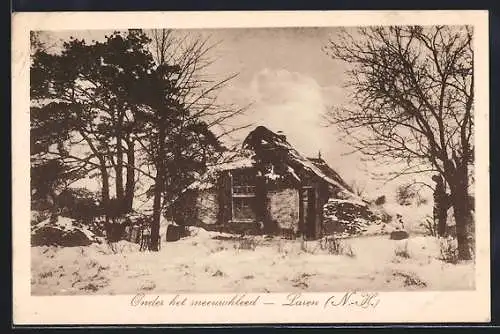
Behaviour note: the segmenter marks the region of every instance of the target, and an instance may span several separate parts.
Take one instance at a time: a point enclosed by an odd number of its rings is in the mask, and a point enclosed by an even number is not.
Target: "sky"
[[[239,106],[250,105],[245,114],[231,120],[231,124],[235,126],[251,123],[255,126],[264,125],[275,131],[281,131],[286,135],[289,142],[300,152],[309,157],[316,157],[320,151],[322,156],[348,183],[356,182],[374,197],[393,190],[395,184],[385,184],[370,177],[366,170],[374,167],[361,162],[359,155],[346,154],[353,150],[341,141],[342,134],[335,128],[325,126],[324,115],[329,108],[339,107],[350,102],[344,86],[346,65],[329,57],[322,49],[337,32],[336,28],[242,28],[240,29],[192,30],[182,32],[210,38],[217,45],[209,55],[216,61],[206,71],[208,75],[221,79],[233,74],[238,74],[227,86],[219,92],[219,102]],[[88,43],[94,40],[103,40],[108,31],[70,31],[45,33],[43,38],[58,44],[72,36],[85,39]],[[235,134],[231,139],[232,143],[241,142],[253,126]]]

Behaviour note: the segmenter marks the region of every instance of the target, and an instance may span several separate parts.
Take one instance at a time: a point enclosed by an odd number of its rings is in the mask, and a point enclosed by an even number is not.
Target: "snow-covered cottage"
[[[356,198],[351,189],[338,174],[319,156],[315,158],[306,158],[291,146],[283,134],[274,132],[262,126],[257,126],[245,139],[240,150],[233,152],[234,156],[230,159],[210,167],[203,176],[189,187],[172,207],[172,217],[177,224],[202,226],[208,229],[252,233],[281,233],[285,231],[311,239],[320,237],[324,234],[323,219],[323,206],[331,198],[347,199]]]

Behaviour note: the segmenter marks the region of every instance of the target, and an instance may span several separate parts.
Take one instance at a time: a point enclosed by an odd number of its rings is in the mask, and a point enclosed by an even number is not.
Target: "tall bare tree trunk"
[[[443,177],[440,175],[435,175],[431,178],[436,184],[434,191],[434,209],[433,207],[434,222],[437,226],[437,233],[439,237],[444,237],[446,233],[447,219],[447,213],[449,206],[448,202],[449,202],[448,196],[446,192]]]
[[[131,140],[127,140],[127,170],[126,180],[125,195],[124,199],[125,203],[126,212],[130,212],[133,207],[133,202],[135,186],[135,172],[134,168],[135,164],[135,159],[134,142]]]
[[[468,260],[472,259],[472,254],[471,250],[474,246],[474,242],[472,218],[471,211],[460,201],[460,203],[455,203],[453,207],[454,207],[454,213],[456,224],[457,237],[458,249],[458,255],[460,259],[464,260]]]
[[[118,120],[116,128],[117,134],[116,132],[117,158],[117,162],[115,167],[116,181],[115,183],[116,187],[116,197],[118,201],[118,204],[120,208],[120,213],[122,213],[122,209],[125,207],[124,198],[123,172],[123,153],[124,155],[123,149],[122,136],[123,114],[120,110],[118,113]]]
[[[164,152],[165,142],[165,128],[163,123],[161,123],[158,135],[158,149],[156,159],[156,165],[157,173],[155,179],[154,193],[153,212],[153,219],[151,227],[151,243],[150,250],[155,251],[159,251],[159,232],[161,216],[161,211],[162,197],[164,185],[164,180],[165,168],[163,160],[165,156]]]
[[[459,167],[455,176],[453,184],[450,185],[452,205],[454,210],[454,214],[457,234],[458,252],[459,259],[468,260],[472,259],[472,254],[471,249],[475,248],[474,241],[474,226],[468,193],[467,174],[467,167]]]
[[[109,175],[104,162],[103,160],[101,163],[100,171],[101,173],[102,183],[101,200],[103,209],[104,209],[106,220],[108,223],[109,219],[110,197],[109,190],[110,185],[109,184]]]

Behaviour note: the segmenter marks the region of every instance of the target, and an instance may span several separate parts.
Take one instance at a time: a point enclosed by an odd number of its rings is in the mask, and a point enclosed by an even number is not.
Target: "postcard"
[[[12,52],[13,324],[166,324],[427,323],[486,322],[490,321],[488,11],[264,11],[260,12],[62,12],[13,14]]]

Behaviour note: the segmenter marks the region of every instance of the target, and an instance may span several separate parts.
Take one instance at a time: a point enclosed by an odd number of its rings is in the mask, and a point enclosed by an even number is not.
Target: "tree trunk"
[[[446,233],[446,225],[447,221],[446,216],[439,216],[437,222],[437,233],[439,237],[444,237]]]
[[[161,183],[162,185],[162,178],[160,172],[158,170],[155,180],[154,198],[153,209],[153,219],[151,225],[151,239],[150,250],[155,251],[159,251],[159,231],[161,216],[161,204],[162,188]]]
[[[458,255],[461,260],[468,260],[472,259],[472,253],[471,251],[475,245],[474,244],[474,236],[473,230],[474,226],[471,213],[468,207],[461,204],[454,204],[454,213],[456,224],[456,228],[458,248]]]
[[[454,214],[456,227],[459,260],[468,260],[472,259],[472,251],[474,246],[474,223],[471,210],[468,193],[467,174],[467,169],[459,171],[455,184],[450,185],[452,205],[454,210]]]
[[[437,233],[439,237],[444,237],[446,236],[447,228],[447,222],[449,205],[448,202],[447,194],[443,194],[443,198],[441,198],[437,208],[436,207],[437,213]]]
[[[436,185],[434,189],[434,196],[433,194],[434,202],[434,206],[433,210],[434,222],[437,227],[437,235],[440,237],[444,237],[446,232],[447,216],[447,212],[449,207],[448,203],[449,201],[446,192],[442,176],[438,175],[434,175],[432,178]]]
[[[224,171],[218,176],[217,185],[218,192],[217,196],[217,200],[219,205],[218,220],[218,224],[222,225],[226,225],[232,218],[232,209],[231,186],[231,176],[229,171]]]
[[[117,162],[115,167],[116,181],[116,197],[118,201],[118,206],[119,204],[120,208],[125,208],[124,197],[123,172],[123,152],[122,133],[123,113],[119,112],[117,125],[116,128],[116,136]]]
[[[134,143],[132,140],[128,140],[127,143],[128,148],[127,149],[127,172],[126,179],[125,200],[125,204],[126,212],[132,211],[135,186],[135,169],[134,171],[135,161]]]
[[[108,172],[105,166],[105,163],[101,162],[100,173],[101,171],[102,185],[101,200],[104,211],[106,217],[106,221],[110,220],[109,219],[108,211],[110,206],[109,184],[109,177]]]
[[[161,206],[162,202],[161,200],[163,192],[164,184],[164,162],[163,160],[165,156],[164,151],[165,134],[165,130],[162,123],[158,134],[158,149],[156,159],[156,165],[157,173],[155,179],[154,192],[153,215],[153,219],[151,227],[151,241],[150,250],[155,251],[159,251],[159,232],[161,216]]]

